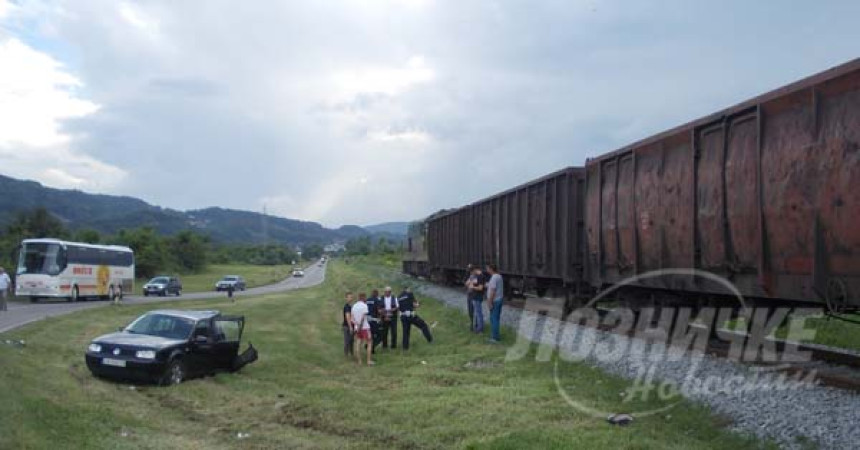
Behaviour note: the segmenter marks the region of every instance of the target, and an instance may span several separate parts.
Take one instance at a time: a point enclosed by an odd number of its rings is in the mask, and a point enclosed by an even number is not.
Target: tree
[[[184,230],[167,239],[167,246],[169,250],[169,254],[176,262],[180,271],[191,272],[198,272],[204,269],[207,263],[207,250],[208,238],[189,230]]]
[[[73,237],[74,241],[92,244],[99,244],[101,241],[101,236],[99,232],[95,230],[91,229],[82,229],[77,231],[76,231]]]
[[[318,244],[312,244],[303,248],[302,255],[305,259],[312,260],[320,258],[322,255],[324,250],[322,246]]]
[[[135,262],[137,275],[147,278],[150,278],[157,275],[166,268],[168,260],[165,246],[162,240],[152,228],[147,227],[130,230],[120,230],[117,236],[118,241],[132,248],[135,254]]]
[[[347,255],[353,256],[362,255],[369,255],[372,250],[372,244],[371,240],[369,236],[364,236],[362,237],[354,238],[347,241],[345,245]]]

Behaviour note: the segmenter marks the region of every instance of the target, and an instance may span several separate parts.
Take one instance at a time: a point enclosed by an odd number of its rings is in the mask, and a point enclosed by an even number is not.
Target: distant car
[[[95,376],[138,381],[151,381],[166,385],[179,383],[190,378],[222,371],[236,371],[257,359],[258,353],[251,344],[244,353],[238,354],[245,321],[244,316],[225,316],[216,311],[203,311],[157,310],[145,313],[120,331],[95,338],[88,346],[85,358],[88,368]]]
[[[173,294],[177,296],[181,296],[182,286],[180,281],[177,277],[163,276],[157,276],[145,284],[142,289],[144,296],[156,295],[161,296],[165,296]]]
[[[233,275],[226,275],[221,280],[216,283],[215,288],[216,291],[224,291],[228,290],[232,286],[233,291],[243,291],[246,289],[246,285],[245,281],[241,276]]]
[[[304,271],[301,269],[294,269],[292,273],[293,277],[304,277]]]

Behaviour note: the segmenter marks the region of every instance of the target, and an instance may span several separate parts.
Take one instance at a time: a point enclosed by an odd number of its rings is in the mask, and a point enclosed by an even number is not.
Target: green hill
[[[355,237],[370,236],[374,233],[358,226],[347,225],[336,229],[327,228],[318,223],[285,218],[253,212],[212,207],[204,209],[184,211],[158,207],[133,197],[96,194],[46,187],[37,182],[20,180],[0,175],[0,228],[9,223],[18,212],[44,207],[72,230],[87,228],[110,234],[114,233],[121,229],[148,226],[163,234],[171,234],[183,230],[190,229],[209,235],[214,241],[228,243],[287,243],[292,244],[325,243],[347,240]],[[378,233],[388,238],[393,237],[387,233]]]

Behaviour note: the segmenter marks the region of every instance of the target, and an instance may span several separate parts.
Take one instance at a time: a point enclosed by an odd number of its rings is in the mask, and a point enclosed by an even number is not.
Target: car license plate
[[[125,360],[121,360],[109,358],[103,358],[102,363],[104,365],[106,365],[118,367],[126,367],[126,362]]]

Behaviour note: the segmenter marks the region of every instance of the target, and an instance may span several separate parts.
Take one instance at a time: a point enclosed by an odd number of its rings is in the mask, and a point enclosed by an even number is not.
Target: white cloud
[[[339,71],[332,76],[334,91],[337,98],[350,98],[360,94],[375,94],[398,95],[416,85],[430,82],[436,77],[433,69],[427,66],[423,57],[419,56],[412,56],[403,67],[377,67],[371,66]]]
[[[75,89],[81,86],[80,81],[65,71],[61,64],[46,54],[36,51],[15,38],[10,38],[0,42],[0,125],[0,145],[9,145],[15,143],[37,146],[53,145],[69,141],[67,136],[60,131],[60,120],[84,116],[95,112],[99,107],[93,103],[76,97]]]
[[[426,132],[419,130],[393,131],[390,129],[384,129],[386,130],[371,131],[367,133],[367,137],[372,141],[389,142],[399,142],[424,143],[431,141],[431,136]]]
[[[145,12],[140,8],[128,2],[121,2],[118,11],[123,20],[129,24],[148,35],[154,37],[158,35],[160,26],[158,21]]]
[[[60,63],[50,56],[34,49],[15,38],[0,38],[0,127],[0,169],[4,174],[28,178],[33,178],[58,187],[98,188],[112,188],[125,177],[122,170],[83,154],[77,153],[70,148],[72,137],[63,130],[62,124],[65,120],[87,116],[98,110],[98,104],[79,98],[77,93],[82,84],[77,78],[68,73]],[[5,6],[0,5],[0,13]]]

